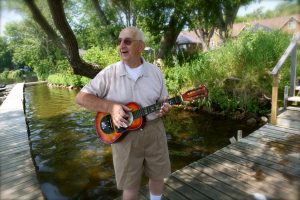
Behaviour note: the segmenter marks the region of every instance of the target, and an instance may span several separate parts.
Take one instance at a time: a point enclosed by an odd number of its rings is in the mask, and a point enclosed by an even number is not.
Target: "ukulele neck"
[[[145,107],[142,108],[133,112],[132,113],[134,119],[145,116],[156,111],[160,110],[163,105],[164,102],[160,102],[162,103],[158,103]],[[171,98],[166,101],[171,105],[179,104],[183,101],[181,96],[178,96]]]

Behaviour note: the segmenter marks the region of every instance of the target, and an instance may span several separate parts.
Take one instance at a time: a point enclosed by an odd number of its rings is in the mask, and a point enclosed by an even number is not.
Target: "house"
[[[281,30],[290,34],[294,34],[300,31],[300,14],[294,14],[296,15],[285,16],[266,19],[251,21],[252,22],[239,23],[233,24],[231,31],[231,37],[237,37],[241,32],[245,30],[250,31],[262,30],[266,31],[277,30]],[[199,37],[195,33],[194,31],[184,31],[179,34],[176,42],[178,47],[194,51],[198,50],[202,48]],[[210,40],[209,48],[214,48],[222,44],[222,40],[219,33],[217,29]]]
[[[202,47],[200,39],[196,34],[194,31],[182,31],[178,36],[176,42],[176,49],[179,50],[186,50],[190,52],[194,52],[198,50],[198,49],[202,49]]]
[[[292,35],[293,35],[300,31],[300,14],[296,14],[294,15],[277,17],[273,18],[259,20],[251,21],[252,22],[239,23],[233,24],[233,26],[231,30],[231,36],[235,38],[239,36],[239,34],[243,31],[248,31],[265,30],[263,31],[280,30],[286,32]],[[218,31],[216,31],[211,39],[210,46],[210,48],[213,48],[221,44],[222,42],[221,38],[219,36]]]
[[[294,34],[300,31],[300,13],[295,15],[278,17],[260,20],[251,21],[251,22],[233,24],[232,31],[232,35],[233,37],[237,37],[241,32],[243,30],[247,29],[247,28],[251,30],[252,27],[257,26],[263,27],[264,31],[267,27],[267,29],[276,30],[281,30],[290,34]]]

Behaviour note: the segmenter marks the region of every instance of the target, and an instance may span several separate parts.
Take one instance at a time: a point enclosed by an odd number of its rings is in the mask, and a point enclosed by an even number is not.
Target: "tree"
[[[100,50],[110,46],[115,43],[119,32],[124,25],[119,21],[117,14],[117,10],[106,0],[92,0],[88,1],[84,0],[69,0],[64,3],[64,9],[66,13],[67,19],[77,39],[79,48],[82,49],[87,50],[93,47],[97,46]]]
[[[193,13],[190,21],[190,25],[193,29],[200,39],[204,51],[207,51],[209,46],[210,40],[214,33],[218,31],[220,36],[223,41],[227,39],[230,35],[230,30],[231,30],[238,11],[241,5],[246,5],[253,0],[210,0],[208,1],[196,1],[194,7],[196,8]]]
[[[49,24],[38,8],[33,0],[24,0],[26,4],[30,10],[33,16],[33,19],[37,22],[47,35],[49,39],[62,49],[70,64],[75,74],[82,75],[88,77],[93,77],[100,71],[98,66],[84,62],[79,55],[78,44],[75,36],[70,26],[67,21],[63,6],[62,0],[48,0],[48,3],[50,10],[55,26],[58,30],[61,36],[57,35],[55,31]]]
[[[218,12],[216,12],[218,20],[218,26],[219,34],[221,38],[223,41],[227,39],[230,35],[229,31],[231,30],[238,11],[240,6],[243,5],[247,4],[253,0],[218,0],[219,2],[219,7]]]
[[[147,1],[138,1],[140,9],[139,18],[137,19],[143,22],[143,26],[148,28],[148,31],[157,35],[160,42],[160,46],[157,57],[160,58],[165,58],[170,53],[176,42],[177,37],[184,27],[188,27],[192,30],[194,30],[200,39],[204,50],[208,50],[209,41],[215,31],[218,30],[223,40],[229,37],[229,30],[231,29],[238,10],[240,6],[248,3],[252,0],[197,0],[199,1],[187,0],[183,1],[179,0],[175,1],[173,0],[163,1],[149,0]]]
[[[12,54],[8,47],[8,45],[6,39],[4,37],[0,37],[0,72],[4,70],[5,69],[11,69],[13,67],[12,60]]]
[[[137,14],[137,10],[136,1],[134,0],[110,0],[111,4],[117,12],[118,14],[119,20],[121,23],[122,24],[126,26],[136,26]]]
[[[264,13],[261,7],[246,15],[242,17],[237,17],[235,21],[235,23],[247,22],[252,21],[259,19],[264,19],[291,15],[298,14],[300,9],[300,5],[299,3],[297,4],[296,0],[290,0],[292,1],[287,1],[280,4],[273,10],[269,10],[265,12]]]
[[[200,39],[203,51],[208,51],[210,40],[214,33],[217,28],[218,23],[217,22],[217,15],[214,13],[219,12],[219,2],[217,1],[193,1],[193,6],[195,9],[191,12],[191,16],[189,20],[189,26],[196,34],[199,38]]]
[[[145,1],[141,0],[136,2],[140,10],[139,11],[138,21],[144,28],[147,31],[154,35],[154,38],[160,45],[158,52],[157,58],[166,58],[170,53],[176,42],[177,37],[187,23],[187,20],[191,11],[191,4],[192,0],[169,0],[165,1],[149,0]]]
[[[113,0],[109,1],[105,0],[77,1],[49,0],[46,0],[54,23],[55,29],[42,14],[34,0],[24,0],[32,14],[33,18],[47,35],[50,41],[54,42],[62,51],[70,63],[74,73],[89,77],[94,77],[103,67],[93,64],[84,62],[80,57],[78,49],[79,47],[75,33],[85,37],[86,27],[74,26],[75,34],[72,29],[67,19],[66,12],[68,3],[76,5],[81,3],[85,6],[93,7],[100,23],[95,22],[95,30],[98,24],[106,30],[111,42],[116,36],[116,30],[124,26],[137,25],[153,35],[153,39],[158,43],[160,43],[157,58],[166,58],[170,53],[175,45],[177,37],[185,26],[194,24],[195,31],[199,25],[199,34],[203,39],[203,43],[208,43],[212,33],[217,28],[223,37],[227,39],[229,27],[232,25],[240,4],[241,5],[251,0],[201,0],[197,1],[189,0],[168,0],[164,1],[150,0]],[[79,41],[87,47],[91,47],[81,39]],[[98,31],[90,31],[89,34],[93,35]],[[194,23],[201,18],[201,23]],[[101,42],[97,45],[104,45]]]
[[[62,66],[58,67],[59,60],[66,60],[61,50],[55,46],[55,44],[48,40],[47,40],[46,36],[36,23],[29,19],[30,20],[25,20],[19,23],[11,23],[7,25],[5,32],[8,38],[9,42],[8,47],[12,52],[14,65],[21,66],[27,65],[32,67],[34,71],[37,75],[39,79],[45,80],[49,74],[54,73],[59,71],[64,72],[67,70],[70,71],[69,66],[67,66],[61,70]]]

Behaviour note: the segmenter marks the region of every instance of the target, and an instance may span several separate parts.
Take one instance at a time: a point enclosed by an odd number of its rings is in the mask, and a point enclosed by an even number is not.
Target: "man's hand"
[[[130,111],[130,107],[129,109],[127,106],[119,104],[113,104],[110,112],[114,125],[118,128],[122,127],[127,128],[130,122],[128,121],[129,115],[126,113]]]
[[[158,117],[162,117],[163,116],[167,113],[171,111],[172,107],[168,102],[167,100],[169,99],[166,97],[164,97],[164,102],[160,110],[157,114]]]

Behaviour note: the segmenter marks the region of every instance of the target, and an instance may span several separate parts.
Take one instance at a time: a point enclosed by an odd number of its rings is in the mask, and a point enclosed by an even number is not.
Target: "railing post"
[[[297,44],[296,42],[295,46],[291,52],[291,63],[290,80],[290,96],[295,96],[295,92],[296,80],[296,64],[297,60],[296,62],[297,56]]]
[[[288,86],[285,86],[284,91],[284,109],[286,109],[288,105]]]
[[[271,120],[271,124],[276,125],[277,123],[277,116],[278,108],[277,104],[278,96],[278,74],[275,74],[273,77],[272,95],[272,101]]]

